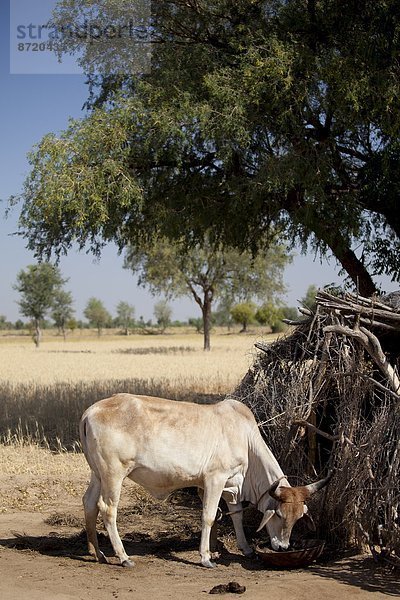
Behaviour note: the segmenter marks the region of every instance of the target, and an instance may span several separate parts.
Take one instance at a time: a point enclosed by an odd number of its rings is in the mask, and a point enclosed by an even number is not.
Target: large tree
[[[41,323],[50,309],[51,309],[58,294],[62,291],[62,287],[66,280],[62,278],[60,271],[57,267],[49,263],[42,263],[40,264],[28,265],[27,269],[19,271],[14,289],[20,293],[20,299],[18,302],[21,314],[33,320],[35,330],[33,338],[37,348],[39,347],[42,335],[41,330]]]
[[[47,135],[30,156],[32,170],[25,186],[21,225],[30,247],[42,254],[66,251],[76,239],[81,246],[89,243],[96,253],[106,241],[115,240],[121,247],[157,235],[179,238],[184,233],[192,245],[202,239],[206,230],[210,240],[256,250],[278,231],[291,242],[333,254],[365,296],[376,290],[371,274],[384,273],[400,279],[400,213],[397,206],[400,186],[399,94],[400,13],[397,0],[268,0],[179,0],[154,3],[151,30],[155,38],[152,72],[141,77],[114,75],[91,78],[90,116],[75,122],[61,136]],[[79,0],[62,0],[54,18],[60,23],[85,17]],[[101,63],[101,52],[95,56],[95,45],[74,39],[70,49],[83,52],[82,62],[90,70],[91,65]],[[104,14],[116,5],[114,0],[100,0],[96,3]]]
[[[125,258],[125,267],[139,274],[139,283],[149,287],[150,291],[155,294],[162,292],[170,297],[189,296],[197,303],[202,313],[205,351],[210,349],[210,338],[212,307],[215,299],[227,297],[238,300],[245,300],[253,298],[272,299],[284,291],[282,276],[284,267],[290,258],[284,247],[275,245],[267,251],[261,251],[254,259],[250,252],[216,249],[207,240],[191,249],[187,249],[184,244],[171,243],[163,238],[154,243],[149,243],[144,250],[131,245],[128,249]]]

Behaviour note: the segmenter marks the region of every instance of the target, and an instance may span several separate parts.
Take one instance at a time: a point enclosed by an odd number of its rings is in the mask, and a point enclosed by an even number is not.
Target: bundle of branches
[[[304,309],[307,319],[297,324],[291,334],[269,345],[255,344],[260,351],[254,363],[236,390],[235,396],[250,406],[257,418],[266,441],[275,454],[293,485],[308,482],[333,466],[335,471],[334,480],[312,508],[314,515],[319,516],[320,533],[326,536],[335,548],[342,549],[356,545],[360,548],[369,547],[374,556],[400,566],[400,383],[398,373],[400,339],[400,296],[369,299],[350,294],[336,294],[321,290],[317,296],[315,313]]]

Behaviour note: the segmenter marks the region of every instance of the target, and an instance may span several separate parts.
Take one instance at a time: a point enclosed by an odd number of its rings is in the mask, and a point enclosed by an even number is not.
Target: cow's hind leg
[[[98,504],[105,526],[115,554],[119,559],[123,567],[131,567],[135,565],[130,559],[126,553],[119,535],[116,522],[117,516],[117,511],[121,490],[123,478],[107,477],[102,479],[100,496]]]
[[[85,518],[87,541],[89,554],[97,558],[98,562],[107,562],[104,554],[100,551],[96,529],[96,523],[99,510],[98,506],[98,502],[100,494],[100,481],[93,471],[91,474],[91,479],[88,487],[83,497],[83,501]]]
[[[219,554],[217,550],[218,546],[218,525],[216,521],[215,521],[211,529],[210,536],[210,545],[211,559],[219,558]],[[204,494],[203,489],[199,488],[198,487],[197,492],[203,504]]]
[[[253,549],[249,545],[244,532],[243,523],[243,509],[241,503],[233,504],[226,501],[228,509],[230,513],[232,521],[234,526],[237,542],[238,548],[243,552],[245,556],[251,556],[253,553]]]

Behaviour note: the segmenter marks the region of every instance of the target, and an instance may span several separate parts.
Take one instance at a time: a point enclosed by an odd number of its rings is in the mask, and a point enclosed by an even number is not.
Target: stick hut
[[[400,385],[399,372],[400,350],[400,292],[370,299],[357,295],[318,291],[315,311],[300,309],[306,319],[292,324],[294,328],[290,334],[269,345],[257,343],[258,355],[233,395],[246,403],[254,412],[267,442],[275,454],[292,484],[297,485],[313,479],[331,467],[335,470],[334,479],[312,508],[314,516],[318,519],[320,531],[336,549],[368,547],[376,560],[382,559],[400,567]]]

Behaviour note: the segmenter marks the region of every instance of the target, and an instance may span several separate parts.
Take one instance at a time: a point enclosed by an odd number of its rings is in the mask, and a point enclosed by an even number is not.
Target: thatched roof
[[[366,543],[374,554],[400,564],[400,389],[399,370],[400,348],[400,293],[369,299],[351,294],[336,294],[319,290],[315,312],[301,310],[307,319],[295,324],[291,333],[270,345],[256,344],[260,353],[234,394],[251,407],[258,419],[265,438],[294,484],[318,476],[330,467],[335,468],[335,476],[324,497],[313,509],[320,515],[320,526],[332,544],[339,547]]]

